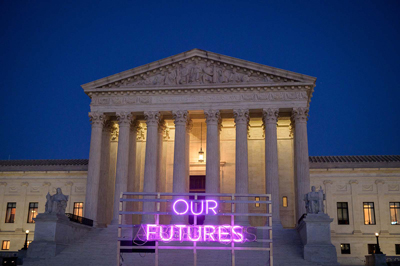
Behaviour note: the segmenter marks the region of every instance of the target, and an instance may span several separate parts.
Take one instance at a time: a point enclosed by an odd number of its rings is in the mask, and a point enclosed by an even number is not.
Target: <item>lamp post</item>
[[[26,230],[26,236],[25,243],[23,249],[26,250],[28,249],[28,245],[27,244],[28,240],[29,230]]]
[[[377,242],[376,247],[375,254],[383,254],[380,249],[379,240],[379,233],[375,233],[376,238]]]

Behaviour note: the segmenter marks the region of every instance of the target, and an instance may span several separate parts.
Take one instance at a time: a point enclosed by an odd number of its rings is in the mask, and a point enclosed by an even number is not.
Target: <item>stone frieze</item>
[[[181,95],[171,95],[137,96],[128,95],[124,96],[106,95],[94,96],[92,99],[92,105],[129,105],[133,104],[135,105],[158,104],[199,103],[210,102],[208,103],[225,102],[235,102],[250,101],[254,102],[263,101],[284,101],[303,100],[307,100],[308,98],[307,92],[303,91],[279,91],[277,92],[269,92],[247,93],[221,94]]]

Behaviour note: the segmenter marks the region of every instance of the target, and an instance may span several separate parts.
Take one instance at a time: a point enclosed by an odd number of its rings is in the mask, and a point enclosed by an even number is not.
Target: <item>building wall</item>
[[[73,213],[73,206],[74,202],[85,202],[87,171],[14,171],[12,172],[0,172],[0,244],[5,240],[10,240],[10,250],[17,250],[23,247],[25,239],[25,230],[31,230],[27,240],[33,240],[35,225],[27,222],[29,206],[29,202],[38,202],[38,212],[41,213],[45,211],[46,193],[56,194],[56,188],[60,187],[65,195],[69,195],[69,200],[67,205],[66,212]],[[9,202],[16,202],[16,211],[14,223],[5,223],[7,204]]]
[[[331,225],[331,230],[332,242],[336,247],[339,260],[348,264],[352,262],[360,264],[365,258],[365,254],[368,254],[368,244],[376,244],[375,232],[380,233],[380,245],[383,252],[390,256],[395,256],[395,244],[400,244],[400,225],[391,225],[390,221],[389,202],[400,202],[400,168],[327,168],[325,169],[310,169],[311,186],[322,187],[326,193],[326,207],[328,215],[334,219]],[[374,202],[374,206],[376,225],[364,225],[363,202]],[[337,213],[337,202],[348,202],[349,224],[338,224]],[[340,245],[344,243],[350,244],[351,254],[341,254]]]

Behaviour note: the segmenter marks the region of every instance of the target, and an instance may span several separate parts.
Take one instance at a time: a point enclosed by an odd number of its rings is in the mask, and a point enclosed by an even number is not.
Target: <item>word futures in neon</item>
[[[246,233],[245,227],[234,225],[236,226],[222,225],[217,226],[213,225],[202,225],[198,226],[184,225],[167,225],[146,224],[146,240],[151,241],[160,240],[165,242],[172,241],[190,241],[195,242],[199,241],[201,242],[210,241],[215,242],[217,241],[222,243],[227,242],[235,242],[239,243],[246,242],[255,241],[255,235]],[[252,235],[253,237],[246,237],[246,235]]]

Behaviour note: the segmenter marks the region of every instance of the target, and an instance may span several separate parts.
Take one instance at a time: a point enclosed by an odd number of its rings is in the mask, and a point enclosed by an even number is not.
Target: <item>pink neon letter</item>
[[[198,226],[198,235],[197,239],[194,238],[195,236],[195,227],[193,226],[189,226],[188,229],[188,236],[189,240],[196,242],[200,240],[201,236],[201,230],[202,226]],[[193,228],[193,238],[190,236],[190,228]]]
[[[170,228],[170,234],[169,238],[164,238],[163,235],[163,227],[167,227],[165,226],[160,226],[160,237],[162,241],[171,241],[171,240],[173,236],[173,225],[171,225]]]
[[[215,233],[215,227],[211,225],[207,225],[205,226],[204,227],[204,236],[203,241],[207,241],[207,240],[206,236],[209,235],[213,242],[214,241],[215,241],[213,234]],[[207,233],[207,228],[213,229],[212,230],[212,232]]]
[[[213,214],[217,214],[218,213],[214,210],[217,208],[218,204],[215,200],[206,200],[206,214],[208,214],[208,210],[210,209],[215,213]],[[209,204],[209,202],[213,202],[215,205],[214,207],[210,207]]]
[[[225,231],[228,230],[230,231],[231,227],[232,226],[219,226],[218,229],[218,234],[219,242],[229,242],[232,240],[228,238],[223,238],[223,235],[229,235],[231,234]],[[222,228],[223,230],[223,231],[221,230]]]
[[[193,202],[192,200],[191,203],[191,207],[190,205],[191,211],[191,213],[194,215],[201,215],[199,214],[203,213],[204,206],[202,205],[204,205],[204,201],[202,199],[201,201],[201,211],[197,213],[194,211]]]
[[[186,227],[186,225],[174,225],[179,228],[179,241],[182,241],[182,229]]]
[[[173,205],[173,210],[174,210],[176,214],[180,215],[184,215],[189,210],[189,206],[187,202],[183,199],[178,199],[180,200],[176,200]],[[186,205],[186,209],[183,213],[182,211],[181,213],[176,210],[176,204],[181,201],[184,202]]]
[[[151,233],[150,228],[155,227],[156,229],[157,225],[153,224],[148,224],[146,228],[146,236],[147,240],[151,240],[150,238],[150,234],[152,234],[156,235],[156,232],[152,232]]]
[[[232,238],[234,242],[242,242],[244,241],[243,232],[243,227],[239,226],[233,226],[232,229]],[[237,229],[241,229],[242,233],[239,233],[234,230]],[[239,238],[237,239],[235,239],[234,235],[235,235]]]

